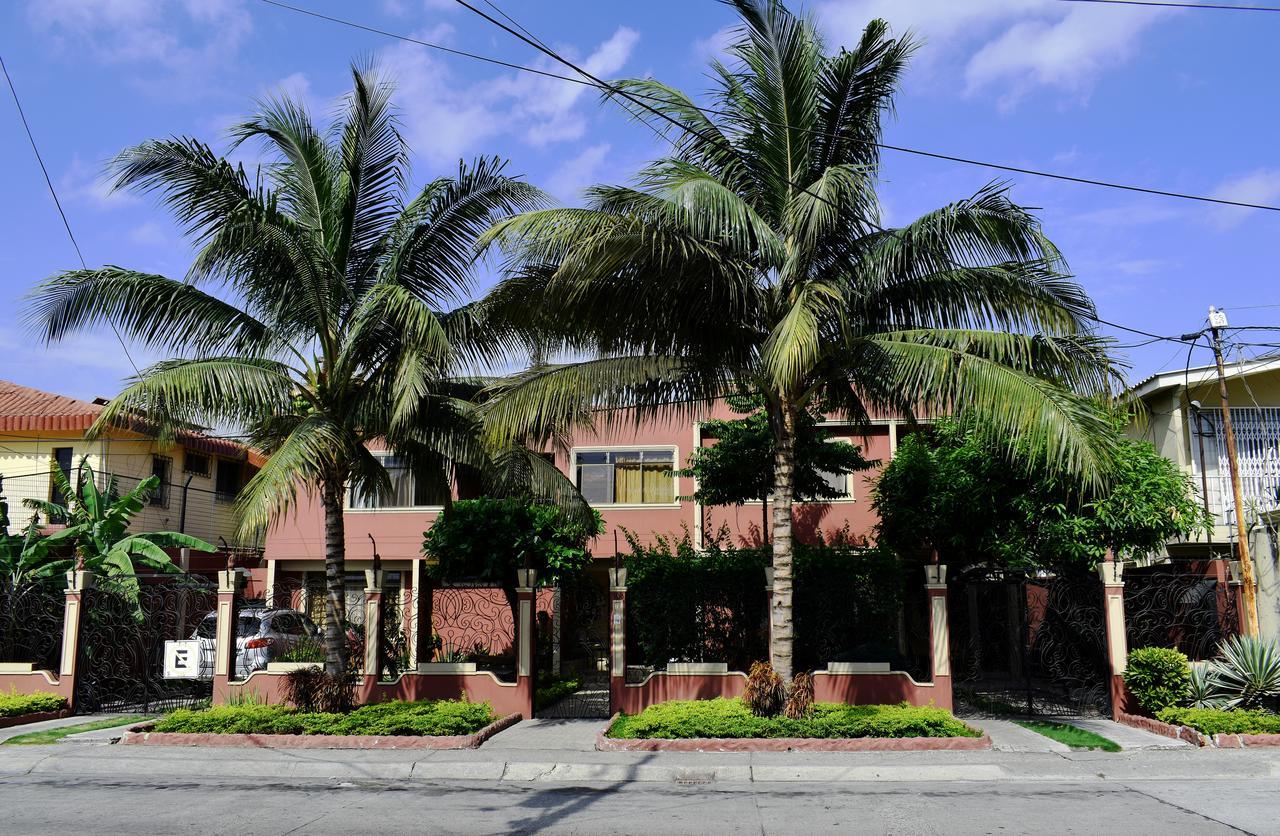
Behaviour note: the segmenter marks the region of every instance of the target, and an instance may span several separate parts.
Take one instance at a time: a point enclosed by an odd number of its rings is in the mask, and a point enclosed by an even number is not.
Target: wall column
[[[85,592],[93,586],[94,574],[87,570],[75,570],[67,572],[68,587],[65,591],[63,633],[61,661],[58,673],[60,690],[67,700],[69,709],[75,710],[76,694],[76,681],[82,633],[82,623]]]
[[[611,608],[610,615],[610,710],[611,714],[621,711],[624,704],[624,694],[626,667],[626,568],[620,566],[609,570]]]
[[[929,604],[930,626],[930,651],[934,704],[951,712],[954,706],[950,658],[946,564],[931,564],[924,567],[926,581],[925,586]]]
[[[526,719],[534,717],[534,673],[535,635],[534,614],[537,571],[533,569],[521,569],[516,571],[517,581],[518,622],[515,629],[515,637],[517,644],[517,683],[518,695],[523,708],[521,712]]]
[[[235,672],[236,654],[236,600],[239,584],[238,573],[233,569],[218,571],[218,584],[213,674],[213,703],[218,704],[226,704],[229,700],[229,682]]]
[[[1104,604],[1105,636],[1109,667],[1110,699],[1113,719],[1118,719],[1119,715],[1128,710],[1128,694],[1123,678],[1127,663],[1127,631],[1124,608],[1123,587],[1123,574],[1124,564],[1115,560],[1109,552],[1107,560],[1099,564],[1098,571],[1103,584]]]
[[[365,684],[369,694],[380,678],[382,670],[383,652],[382,644],[383,592],[383,570],[365,570],[366,580],[364,611],[364,652],[363,671]]]

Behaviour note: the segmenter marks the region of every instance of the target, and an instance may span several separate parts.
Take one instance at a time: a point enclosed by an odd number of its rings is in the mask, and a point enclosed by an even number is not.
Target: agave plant
[[[1220,646],[1219,659],[1214,662],[1214,671],[1219,687],[1223,693],[1225,708],[1256,708],[1264,699],[1280,696],[1280,646],[1273,640],[1264,640],[1258,637],[1239,635],[1229,639]]]
[[[1221,684],[1218,679],[1216,669],[1213,663],[1193,663],[1190,667],[1190,685],[1187,697],[1188,705],[1193,708],[1222,708],[1227,699],[1222,694]]]

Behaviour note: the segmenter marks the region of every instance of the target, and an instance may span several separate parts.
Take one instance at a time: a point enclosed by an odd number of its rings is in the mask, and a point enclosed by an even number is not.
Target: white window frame
[[[655,451],[672,452],[672,471],[680,469],[680,454],[678,444],[655,444],[651,445],[618,443],[609,445],[577,446],[571,448],[569,458],[571,478],[575,486],[580,488],[578,481],[578,454],[582,452]],[[679,477],[671,477],[673,485],[673,500],[669,502],[643,503],[591,503],[593,508],[608,509],[636,509],[677,508],[681,507],[679,484]]]
[[[390,513],[394,514],[417,513],[443,513],[444,505],[401,506],[353,507],[351,503],[352,495],[352,490],[349,484],[344,492],[344,512],[352,514],[371,514]],[[387,458],[392,458],[396,455],[389,451],[370,451],[371,455],[379,459],[380,463]]]

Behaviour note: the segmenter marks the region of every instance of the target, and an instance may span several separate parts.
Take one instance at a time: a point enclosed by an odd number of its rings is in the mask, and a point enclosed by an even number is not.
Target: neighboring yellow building
[[[49,472],[56,465],[75,482],[75,473],[83,460],[94,470],[100,488],[114,475],[122,493],[135,487],[144,477],[159,475],[162,484],[133,524],[137,529],[181,531],[217,545],[256,547],[259,543],[238,543],[233,502],[241,487],[261,463],[258,455],[241,444],[196,433],[185,434],[167,444],[136,430],[113,428],[94,441],[85,440],[85,433],[101,413],[106,400],[88,402],[0,380],[0,479],[9,505],[10,531],[15,532],[27,526],[33,512],[24,506],[23,498],[60,501]]]

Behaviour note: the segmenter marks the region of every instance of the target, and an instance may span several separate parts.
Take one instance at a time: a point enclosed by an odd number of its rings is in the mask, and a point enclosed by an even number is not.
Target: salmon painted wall
[[[761,543],[761,503],[700,509],[693,502],[676,502],[641,505],[597,505],[605,521],[605,532],[592,543],[592,551],[599,557],[613,555],[615,541],[627,552],[624,528],[647,546],[661,537],[680,539],[687,530],[696,540],[699,530],[712,533],[727,525],[733,544],[752,545]],[[684,465],[695,443],[713,444],[714,440],[701,440],[696,424],[709,419],[738,417],[721,402],[710,410],[696,418],[686,415],[635,425],[621,416],[575,438],[573,448],[555,452],[555,465],[574,479],[574,452],[585,448],[640,449],[673,448],[678,465]],[[440,508],[410,508],[350,509],[345,514],[347,561],[361,562],[372,558],[370,535],[376,540],[379,553],[385,561],[419,558],[423,535],[439,513]],[[827,537],[846,528],[855,537],[870,537],[877,519],[871,507],[871,491],[880,466],[850,477],[851,496],[848,500],[797,504],[795,514],[797,535],[811,542],[820,531]],[[318,499],[302,495],[296,513],[279,521],[268,534],[265,556],[268,560],[323,560],[323,519]],[[832,424],[833,436],[861,446],[865,457],[885,464],[891,456],[896,427],[888,420],[873,425],[865,438],[843,430]],[[674,479],[676,497],[693,494],[693,479]]]

